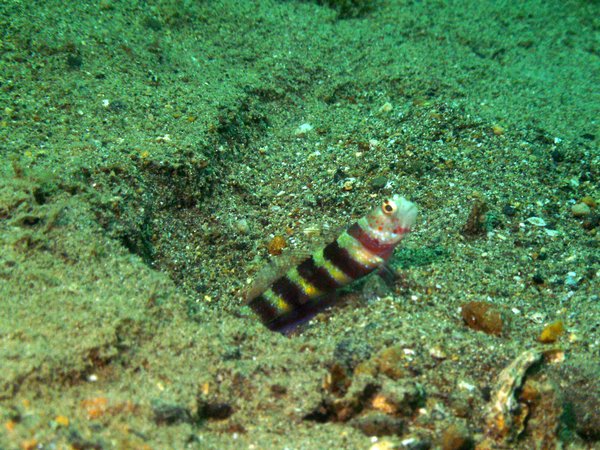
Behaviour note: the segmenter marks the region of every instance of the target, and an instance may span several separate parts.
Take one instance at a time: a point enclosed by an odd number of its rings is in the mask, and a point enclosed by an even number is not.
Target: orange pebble
[[[593,197],[589,196],[584,196],[580,201],[581,203],[585,203],[588,207],[593,208],[594,208],[597,206],[597,202],[596,201]]]
[[[34,438],[30,438],[32,439],[28,439],[21,442],[20,447],[24,450],[32,450],[36,448],[38,444],[38,441]]]
[[[559,336],[563,334],[565,330],[564,324],[562,320],[558,320],[545,326],[540,335],[538,340],[543,343],[552,343],[556,341],[559,337]]]
[[[462,316],[464,321],[469,328],[487,333],[487,334],[499,336],[502,334],[503,326],[503,319],[501,313],[492,303],[481,301],[472,301],[462,305]]]
[[[279,235],[277,235],[268,243],[267,248],[270,255],[280,255],[285,247],[287,247],[287,242],[286,244],[285,238]]]
[[[81,402],[81,406],[86,409],[88,419],[96,419],[100,417],[107,411],[108,405],[108,399],[104,397],[94,397],[96,398],[86,399]]]
[[[5,426],[6,430],[10,432],[14,431],[16,423],[12,420],[7,420],[9,421],[5,422]]]
[[[68,427],[69,425],[69,418],[63,415],[59,415],[55,417],[55,422],[59,425],[63,426],[64,427]]]

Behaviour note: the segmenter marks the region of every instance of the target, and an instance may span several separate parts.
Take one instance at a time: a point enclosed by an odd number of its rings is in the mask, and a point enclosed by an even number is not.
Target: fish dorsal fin
[[[273,258],[266,264],[262,268],[258,270],[252,282],[246,292],[245,296],[246,304],[269,288],[272,283],[286,273],[290,268],[294,267],[311,255],[309,251],[295,249],[292,251],[285,252],[280,256]]]
[[[303,232],[307,237],[307,243],[309,250],[306,255],[306,257],[318,250],[326,246],[334,241],[348,228],[346,224],[337,224],[333,225],[325,224],[321,227],[313,226],[307,226]]]
[[[247,303],[261,294],[276,280],[282,276],[291,268],[296,266],[311,256],[316,251],[322,248],[337,239],[347,227],[340,225],[334,226],[325,226],[320,228],[318,232],[307,234],[310,241],[308,248],[296,248],[292,250],[286,249],[282,255],[277,257],[273,258],[258,271],[246,292],[245,299]]]
[[[333,225],[325,229],[322,234],[321,238],[323,246],[327,245],[336,240],[342,233],[348,229],[347,224],[336,224],[338,225]]]

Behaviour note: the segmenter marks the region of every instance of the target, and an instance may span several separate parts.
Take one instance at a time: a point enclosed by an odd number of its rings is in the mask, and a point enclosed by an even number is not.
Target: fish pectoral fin
[[[393,289],[396,283],[400,277],[396,270],[388,264],[384,263],[377,269],[376,273],[384,282],[388,288]]]

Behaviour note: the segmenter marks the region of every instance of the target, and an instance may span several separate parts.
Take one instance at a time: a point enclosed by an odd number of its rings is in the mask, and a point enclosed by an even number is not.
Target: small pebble
[[[568,272],[566,277],[565,280],[565,285],[569,286],[570,287],[576,287],[579,282],[579,278],[578,278],[576,273],[574,272]]]
[[[70,422],[68,417],[63,415],[59,415],[55,417],[55,420],[56,424],[64,427],[68,427]]]
[[[241,234],[247,234],[249,231],[249,227],[248,223],[246,219],[241,219],[235,222],[235,227],[237,231]]]
[[[588,216],[591,212],[591,208],[585,203],[581,202],[576,204],[572,206],[571,211],[573,216],[576,217],[584,217]]]
[[[502,334],[503,326],[503,319],[501,313],[492,303],[481,301],[472,301],[462,305],[461,310],[462,318],[467,326],[472,329],[485,332],[487,334],[499,336]]]
[[[586,196],[581,199],[581,202],[585,204],[591,208],[595,208],[597,206],[597,202],[596,201],[593,197],[589,196]]]
[[[388,113],[392,111],[393,109],[393,107],[391,103],[389,102],[385,102],[379,109],[379,113]]]
[[[503,207],[502,211],[506,216],[511,217],[515,215],[516,213],[516,208],[508,204]]]
[[[270,255],[276,256],[282,254],[283,250],[287,245],[285,238],[277,234],[267,245],[267,249]]]
[[[349,178],[345,180],[344,181],[342,186],[344,191],[349,191],[353,190],[356,179],[354,178]]]
[[[539,217],[529,217],[526,221],[536,226],[543,227],[547,226],[545,220]]]
[[[438,345],[437,345],[430,348],[429,351],[430,356],[431,356],[435,359],[442,360],[447,358],[447,355],[442,348]]]
[[[377,190],[384,188],[386,186],[388,179],[384,176],[378,176],[373,179],[372,179],[370,184],[371,184],[372,189]]]
[[[562,320],[558,320],[545,326],[538,338],[539,341],[543,343],[553,343],[565,332],[565,328],[564,324]]]
[[[295,136],[301,137],[305,135],[309,132],[314,128],[310,123],[304,123],[299,126],[298,126],[294,132]]]

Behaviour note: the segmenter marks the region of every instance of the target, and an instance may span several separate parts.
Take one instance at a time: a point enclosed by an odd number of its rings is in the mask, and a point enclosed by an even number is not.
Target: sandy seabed
[[[0,6],[0,449],[66,448],[375,449],[600,448],[600,291],[599,274],[600,128],[600,5],[595,1],[459,2],[361,1],[175,1],[29,2],[6,0]],[[419,204],[417,228],[400,246],[389,264],[397,279],[387,284],[374,274],[340,293],[339,302],[288,337],[268,331],[244,305],[243,294],[269,260],[288,261],[327,242],[383,199],[397,192]]]

